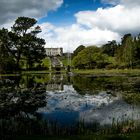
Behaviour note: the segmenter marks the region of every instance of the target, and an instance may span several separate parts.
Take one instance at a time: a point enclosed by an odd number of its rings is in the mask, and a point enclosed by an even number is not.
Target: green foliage
[[[122,45],[123,51],[122,49],[123,52],[122,59],[125,64],[126,68],[128,65],[128,67],[132,67],[132,60],[133,62],[132,57],[132,48],[133,50],[132,46],[133,48],[132,44],[133,46],[132,42],[132,38],[131,34],[127,34],[123,36],[125,37],[122,38]]]
[[[15,22],[14,26],[13,24],[11,35],[12,34],[11,38],[15,47],[17,59],[16,57],[17,65],[18,68],[19,66],[19,61],[22,59],[26,59],[28,69],[32,68],[34,63],[37,62],[42,62],[39,60],[42,60],[45,56],[45,51],[44,47],[45,43],[44,39],[41,39],[37,37],[37,34],[41,31],[39,26],[34,27],[37,21],[35,19],[26,17],[19,17]]]
[[[31,35],[32,34],[29,34],[23,37],[23,42],[24,46],[23,49],[23,53],[22,53],[26,60],[28,67],[28,68],[32,68],[34,63],[41,63],[40,59],[41,61],[45,56],[45,50],[44,48],[45,42],[44,40]]]
[[[0,73],[8,73],[12,72],[15,68],[15,61],[13,56],[10,50],[10,41],[8,33],[8,30],[7,30],[3,28],[3,29],[0,30]]]
[[[101,49],[95,46],[91,46],[86,48],[85,49],[78,53],[79,54],[75,57],[74,57],[73,61],[73,65],[77,68],[83,69],[84,68],[92,69],[93,68],[101,68],[106,66],[104,65],[106,65],[108,61],[107,62],[108,56],[106,54],[102,54],[101,51]]]
[[[37,23],[36,19],[27,17],[18,17],[15,22],[15,23],[12,28],[12,31],[17,34],[21,36],[24,36],[31,27],[32,27]]]
[[[41,63],[42,67],[46,67],[44,68],[49,69],[51,65],[51,62],[49,58],[47,57],[41,61],[43,62]]]
[[[85,50],[85,46],[81,45],[78,47],[77,47],[72,56],[73,57],[77,56],[79,52],[83,50],[84,48]]]
[[[140,33],[138,36],[134,37],[130,34],[125,34],[122,39],[121,43],[119,44],[114,40],[109,42],[101,47],[100,49],[96,47],[88,47],[79,52],[75,55],[74,56],[73,61],[73,65],[77,68],[83,69],[88,68],[86,69],[99,68],[115,69],[117,68],[121,69],[130,68],[140,68]],[[78,47],[74,52],[74,55],[78,50],[82,47]]]
[[[0,54],[1,52],[0,61],[0,73],[12,72],[14,70],[19,70],[23,68],[30,69],[35,69],[36,65],[38,70],[39,69],[45,64],[42,64],[42,60],[46,57],[44,48],[45,44],[45,40],[40,38],[37,36],[41,31],[40,27],[35,24],[37,23],[36,19],[27,17],[19,17],[15,22],[10,33],[9,31],[5,29],[1,29],[0,32]],[[81,45],[75,50],[72,56],[72,65],[76,68],[82,69],[105,68],[110,69],[115,68],[119,68],[123,69],[128,68],[140,68],[140,33],[138,36],[134,37],[130,34],[125,34],[120,44],[117,44],[116,40],[111,41],[99,48],[95,46],[90,46],[86,48],[85,46]],[[68,65],[66,57],[65,57],[61,59],[65,66],[67,66]],[[43,68],[48,67],[47,65]]]
[[[140,68],[140,54],[139,56],[140,52],[140,33],[137,38],[136,36],[133,41],[133,67],[136,68]]]
[[[66,55],[60,56],[58,57],[61,62],[62,62],[65,67],[68,66],[68,58],[67,53]]]
[[[37,22],[36,19],[27,17],[19,17],[15,22],[15,23],[12,27],[12,31],[9,32],[9,31],[5,29],[1,29],[0,32],[0,54],[1,52],[0,61],[1,59],[0,68],[0,72],[2,73],[7,71],[11,71],[11,69],[20,70],[22,68],[26,68],[30,69],[33,68],[35,63],[37,63],[41,64],[43,58],[45,58],[45,47],[44,49],[45,44],[45,40],[37,37],[37,34],[42,31],[41,30],[39,26],[35,26]],[[25,65],[26,62],[26,67]],[[21,64],[22,66],[19,65]],[[16,66],[15,65],[16,62]]]
[[[113,57],[115,54],[118,47],[117,43],[114,39],[113,41],[110,41],[106,44],[102,46],[102,52],[108,55]]]
[[[123,96],[124,100],[129,103],[134,104],[140,104],[140,94],[138,93],[125,93]]]

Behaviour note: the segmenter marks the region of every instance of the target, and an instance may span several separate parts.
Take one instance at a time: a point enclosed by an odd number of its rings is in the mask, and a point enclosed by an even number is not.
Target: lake
[[[86,133],[90,134],[94,133],[103,134],[116,134],[135,133],[139,132],[140,126],[140,77],[120,76],[106,76],[84,75],[69,75],[58,73],[60,74],[42,74],[15,76],[1,76],[0,79],[0,136],[11,135],[51,135],[80,134]]]

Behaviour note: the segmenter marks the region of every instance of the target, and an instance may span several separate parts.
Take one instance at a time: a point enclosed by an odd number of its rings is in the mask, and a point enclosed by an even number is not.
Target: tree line
[[[0,29],[0,73],[10,73],[14,71],[27,70],[32,70],[37,69],[35,70],[40,70],[44,67],[41,64],[43,59],[46,57],[45,46],[45,40],[41,38],[38,37],[38,35],[41,31],[41,29],[37,24],[37,20],[33,18],[25,17],[18,17],[15,21],[14,25],[12,26],[10,32],[9,30],[4,28]],[[86,47],[82,45],[81,45],[73,52],[72,56],[72,60],[74,68],[83,69],[87,69],[104,68],[109,69],[124,68],[140,68],[140,34],[136,36],[135,37],[130,34],[125,34],[122,39],[120,43],[118,43],[114,40],[109,42],[105,44],[100,47],[94,46],[90,46]]]
[[[130,34],[125,34],[122,39],[121,42],[122,43],[118,43],[114,40],[109,42],[105,44],[100,47],[94,46],[90,46],[86,47],[82,45],[81,45],[74,51],[73,56],[73,66],[76,68],[82,69],[86,69],[103,68],[110,69],[123,68],[121,69],[128,68],[140,68],[140,34],[134,37]]]
[[[41,61],[45,56],[45,47],[44,49],[45,44],[45,40],[38,37],[37,35],[41,32],[41,28],[40,27],[36,25],[37,21],[36,19],[27,17],[21,17],[17,18],[13,26],[12,26],[10,32],[9,30],[4,28],[0,29],[0,73],[9,73],[14,71],[18,71],[22,69],[24,64],[25,66],[26,64],[26,69],[30,69],[34,67],[35,63],[41,63]]]

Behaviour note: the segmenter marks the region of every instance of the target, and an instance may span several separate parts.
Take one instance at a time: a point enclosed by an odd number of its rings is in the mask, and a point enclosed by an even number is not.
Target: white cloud
[[[37,18],[39,18],[46,15],[48,11],[53,10],[55,10],[62,5],[63,1],[64,0],[0,0],[0,24],[2,24],[6,23],[10,21],[14,21],[12,20],[15,19],[19,16],[27,16]]]
[[[102,45],[108,41],[115,40],[120,41],[121,37],[126,33],[135,33],[135,34],[139,33],[140,25],[140,0],[101,0],[104,2],[113,4],[113,7],[99,8],[95,11],[91,10],[87,11],[80,11],[75,14],[76,22],[70,26],[60,27],[55,26],[50,23],[44,23],[40,24],[43,32],[39,35],[46,40],[46,47],[63,47],[65,51],[72,51],[78,46],[82,44],[87,46],[88,45]],[[63,0],[36,0],[32,1],[24,0],[9,0],[11,1],[4,0],[0,0],[0,24],[5,23],[8,28],[11,24],[7,19],[12,20],[18,16],[29,16],[38,18],[46,15],[49,10],[55,10],[63,4]]]
[[[137,15],[140,15],[140,7],[128,8],[122,5],[117,5],[117,6],[109,8],[104,8],[106,9],[100,8],[96,11],[82,11],[76,14],[77,21],[80,25],[81,24],[85,25],[91,28],[97,27],[101,29],[107,29],[113,31],[118,32],[123,34],[129,32],[135,32],[139,31],[140,27],[140,16]]]
[[[102,3],[108,3],[114,5],[121,3],[120,2],[120,0],[101,0]]]
[[[129,5],[134,6],[135,5],[139,5],[140,4],[140,0],[101,0],[103,4],[104,3],[109,3],[114,5],[118,4]]]
[[[73,51],[77,47],[82,44],[87,46],[90,45],[101,45],[107,42],[108,41],[116,39],[119,40],[120,36],[117,33],[107,30],[108,29],[102,30],[98,28],[95,28],[87,29],[82,26],[78,24],[74,24],[70,26],[66,27],[56,27],[48,23],[44,23],[40,25],[42,28],[46,28],[45,34],[43,29],[43,33],[40,34],[41,38],[42,36],[46,41],[46,47],[63,47],[65,52],[69,51]],[[49,31],[48,29],[49,27]]]
[[[105,43],[107,43],[107,41],[115,40],[120,41],[122,36],[123,35],[127,33],[135,33],[135,34],[139,33],[140,25],[140,13],[140,1],[136,0],[137,1],[129,0],[101,0],[104,2],[111,3],[115,5],[111,7],[101,8],[99,8],[95,11],[90,10],[88,11],[79,11],[79,12],[75,14],[76,19],[76,23],[70,26],[66,27],[56,27],[54,26],[45,34],[43,36],[46,40],[46,47],[63,47],[65,51],[72,51],[78,46],[82,44],[85,45],[101,45]],[[48,25],[48,23],[45,24]]]
[[[121,0],[120,3],[127,6],[133,7],[137,7],[138,6],[139,8],[140,4],[140,0]]]
[[[4,23],[5,24],[0,24],[0,29],[5,28],[9,30],[11,30],[12,25],[13,27],[14,21],[9,22],[11,21]]]
[[[109,3],[113,5],[115,5],[119,4],[131,7],[139,6],[140,4],[140,0],[101,0],[103,4],[104,3]]]

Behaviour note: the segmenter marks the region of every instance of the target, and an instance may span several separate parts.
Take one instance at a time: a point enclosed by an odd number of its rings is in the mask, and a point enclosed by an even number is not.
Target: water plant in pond
[[[115,135],[119,134],[124,135],[129,134],[138,133],[140,128],[140,122],[138,122],[131,120],[127,120],[123,122],[119,122],[114,120],[111,126],[101,126],[97,123],[96,122],[89,125],[87,125],[84,121],[80,122],[79,122],[74,126],[71,125],[71,127],[63,127],[58,124],[60,123],[55,122],[51,122],[40,119],[36,116],[36,117],[29,116],[22,114],[20,115],[18,115],[9,119],[0,119],[0,134],[2,137],[7,136],[32,136],[36,135],[41,136],[63,136],[82,135]]]

